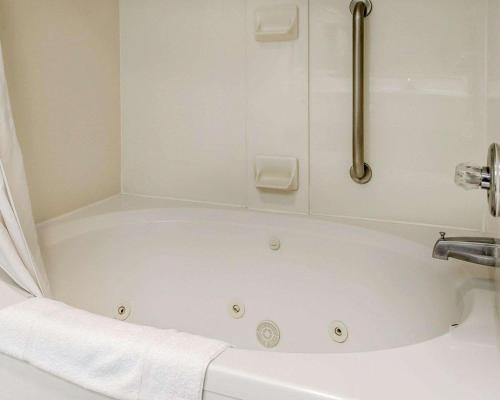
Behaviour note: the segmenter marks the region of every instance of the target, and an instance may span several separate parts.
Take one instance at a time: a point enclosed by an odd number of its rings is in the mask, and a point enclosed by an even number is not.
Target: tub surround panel
[[[245,9],[243,0],[227,0],[205,1],[121,0],[121,38],[123,146],[123,190],[127,192],[229,204],[246,204],[245,97]]]
[[[258,209],[458,227],[475,230],[483,229],[485,207],[484,193],[464,192],[452,183],[455,164],[470,160],[483,161],[487,146],[485,89],[487,1],[452,0],[408,2],[379,0],[367,21],[367,85],[366,156],[374,171],[373,181],[364,186],[356,185],[348,175],[351,162],[351,41],[352,17],[344,0],[307,0],[291,1],[299,8],[299,34],[296,40],[266,43],[258,42],[254,38],[255,9],[284,2],[255,0],[203,2],[121,1],[122,14],[123,174],[124,190],[129,193],[238,205]],[[256,155],[292,156],[299,160],[299,191],[290,193],[268,192],[255,189],[254,164]],[[186,21],[179,28],[177,20]]]
[[[246,125],[248,165],[248,208],[307,213],[309,209],[308,200],[309,180],[308,133],[308,0],[293,1],[298,7],[298,39],[281,42],[258,42],[255,38],[255,9],[283,4],[283,0],[246,0],[246,7],[247,89],[247,118]],[[256,155],[273,155],[294,157],[298,159],[299,183],[298,192],[274,192],[258,190],[255,186],[255,159]]]
[[[500,143],[500,27],[499,23],[500,19],[500,0],[488,0],[488,22],[487,26],[488,32],[487,76],[487,105],[488,109],[487,120],[487,132],[488,144],[494,142]],[[495,218],[487,215],[486,222],[487,230],[500,235],[500,218]],[[486,159],[484,155],[481,160]]]
[[[282,3],[263,0],[203,2],[165,2],[154,0],[139,3],[123,0],[121,5],[123,153],[123,186],[125,192],[245,206],[252,208],[308,213],[308,1],[299,1],[299,36],[297,40],[275,43],[259,43],[254,38],[255,8]],[[255,189],[255,155],[275,155],[296,157],[299,162],[299,190],[291,193],[268,192]],[[179,20],[185,21],[182,27],[177,26]]]
[[[23,154],[36,221],[45,220],[108,197],[120,191],[120,103],[119,82],[120,76],[119,53],[119,0],[61,0],[43,1],[21,0],[0,0],[0,39],[3,45],[7,78],[15,123]]]
[[[493,142],[500,143],[500,23],[500,0],[488,0],[488,48],[487,89],[488,125],[488,143]],[[486,222],[487,230],[496,237],[500,237],[500,219],[491,217],[487,213]],[[500,268],[496,268],[491,274],[495,282],[497,294],[496,296],[497,312],[500,318]]]
[[[351,162],[351,15],[344,0],[311,0],[310,5],[310,71],[311,209],[311,213],[456,226],[480,229],[485,193],[467,192],[455,186],[453,179],[455,164],[472,159],[484,160],[486,152],[484,137],[485,128],[484,89],[483,77],[485,68],[484,27],[486,12],[485,1],[426,0],[415,2],[386,0],[377,1],[366,23],[367,46],[366,73],[367,78],[366,157],[373,170],[373,180],[363,186],[353,183],[348,172]]]

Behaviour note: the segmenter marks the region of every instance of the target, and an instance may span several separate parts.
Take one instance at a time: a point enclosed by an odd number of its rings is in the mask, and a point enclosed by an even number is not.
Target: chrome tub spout
[[[487,266],[495,267],[500,266],[500,242],[496,239],[492,238],[474,237],[452,237],[448,238],[442,233],[440,239],[435,243],[432,256],[437,259],[446,260],[450,258]]]

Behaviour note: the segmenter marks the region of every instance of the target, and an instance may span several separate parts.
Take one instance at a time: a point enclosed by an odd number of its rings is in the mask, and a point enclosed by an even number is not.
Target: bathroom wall
[[[25,0],[0,0],[0,40],[3,46],[7,77],[15,122],[24,157],[36,220],[40,221],[62,214],[119,192],[120,178],[119,9],[117,0],[53,0],[47,1]]]
[[[488,54],[487,77],[488,134],[488,142],[495,142],[500,143],[500,0],[489,0],[488,3]],[[487,227],[490,232],[498,238],[500,237],[500,219],[488,216],[487,219]],[[496,285],[497,294],[496,299],[498,313],[500,314],[500,268],[495,268],[492,275]]]
[[[255,41],[255,10],[262,7],[285,4],[284,0],[246,0],[245,5],[246,29],[245,44],[247,50],[246,57],[247,79],[247,103],[246,124],[248,178],[247,182],[248,208],[303,213],[307,213],[309,209],[309,137],[308,133],[309,69],[309,9],[307,0],[297,0],[289,3],[298,6],[298,39],[286,42],[264,43]],[[255,189],[255,159],[256,155],[269,155],[297,157],[299,169],[299,188],[297,192],[288,192],[284,193],[264,191]]]
[[[484,193],[463,191],[452,183],[455,165],[463,161],[483,162],[487,148],[486,65],[486,44],[487,0],[424,0],[416,2],[377,0],[367,22],[367,159],[373,169],[373,180],[365,186],[352,183],[348,172],[351,162],[351,15],[346,0],[291,0],[299,9],[299,39],[290,42],[258,43],[253,36],[255,8],[264,5],[288,3],[281,0],[230,0],[177,2],[121,0],[121,45],[123,140],[123,187],[125,192],[206,202],[232,204],[249,208],[457,227],[478,230],[484,227],[485,204]],[[297,157],[299,161],[299,191],[291,193],[260,192],[254,187],[254,158],[259,154]]]
[[[453,176],[455,165],[462,161],[483,160],[486,154],[484,93],[486,1],[424,0],[416,2],[388,0],[375,0],[372,14],[367,19],[367,61],[368,83],[366,131],[367,159],[373,170],[373,180],[364,186],[353,183],[348,172],[351,162],[351,26],[350,13],[345,0],[310,0],[310,71],[311,209],[313,213],[465,227],[475,229],[481,229],[484,193],[474,192],[467,193],[454,185]]]
[[[127,192],[239,205],[246,205],[246,157],[245,112],[246,102],[245,9],[243,0],[226,0],[204,1],[122,0],[120,4],[121,32],[121,77],[123,132],[123,189]]]
[[[300,39],[290,42],[260,44],[253,37],[253,14],[256,7],[272,4],[283,4],[278,0],[230,0],[177,2],[121,0],[122,105],[123,127],[123,187],[125,192],[304,213],[308,212],[308,1],[296,2],[300,9]],[[298,158],[300,166],[300,189],[292,194],[263,193],[255,189],[253,160],[256,154],[286,155]]]
[[[488,118],[487,122],[488,132],[488,143],[496,142],[500,144],[500,24],[500,0],[489,0],[488,27],[488,54],[487,77],[487,96]],[[489,231],[500,234],[500,219],[488,216],[487,221],[487,226]]]

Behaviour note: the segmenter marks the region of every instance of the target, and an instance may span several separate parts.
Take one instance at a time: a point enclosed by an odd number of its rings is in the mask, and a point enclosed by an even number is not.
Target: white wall
[[[247,189],[248,193],[248,207],[258,209],[268,209],[293,212],[307,213],[309,209],[309,199],[308,98],[308,29],[308,0],[298,0],[293,2],[299,7],[299,36],[297,40],[277,43],[268,43],[256,42],[254,34],[254,17],[256,8],[277,4],[284,4],[284,0],[246,0],[246,40],[242,45],[247,47],[247,121],[246,125],[248,173]],[[255,188],[254,160],[256,155],[273,155],[297,157],[299,164],[299,188],[298,192],[281,193],[260,191]]]
[[[488,143],[493,142],[500,143],[500,0],[489,0],[488,27],[488,48],[487,81],[487,97],[488,117],[487,121],[488,135]],[[500,234],[500,218],[487,217],[488,230]]]
[[[488,141],[500,143],[500,0],[488,0],[489,9],[488,18],[488,54],[487,77],[487,82],[488,130]],[[488,230],[494,233],[496,237],[500,237],[500,219],[487,216],[487,223]],[[492,274],[496,284],[497,294],[497,309],[500,314],[500,268],[495,268]]]
[[[453,184],[454,165],[463,161],[483,162],[489,140],[486,134],[486,42],[487,0],[427,0],[417,1],[377,0],[367,23],[367,67],[368,77],[367,116],[367,158],[373,169],[374,179],[364,187],[353,183],[348,172],[351,161],[351,17],[346,0],[289,0],[299,7],[299,39],[291,42],[257,43],[253,37],[254,11],[260,4],[287,3],[282,0],[231,0],[203,1],[121,0],[121,46],[123,142],[123,186],[125,192],[245,206],[252,208],[452,226],[478,230],[483,228],[486,202],[484,192],[463,192]],[[262,193],[254,188],[253,163],[256,154],[272,154],[298,157],[300,166],[299,191],[291,194]]]
[[[17,132],[22,149],[35,217],[38,222],[51,218],[110,196],[120,191],[120,154],[119,31],[118,0],[60,0],[44,1],[22,0],[0,0],[0,40],[3,46],[7,79]]]
[[[480,229],[484,193],[465,193],[454,185],[453,176],[455,165],[463,161],[484,159],[486,153],[484,117],[485,23],[486,9],[484,1],[424,0],[416,1],[377,0],[367,22],[367,55],[368,85],[366,130],[367,158],[373,170],[373,180],[364,186],[353,183],[348,173],[351,163],[351,27],[350,13],[344,0],[311,0],[310,36],[311,116],[311,210],[315,213],[456,226]]]
[[[120,4],[121,32],[121,67],[123,158],[123,189],[128,192],[242,205],[246,203],[245,96],[246,90],[245,67],[245,12],[243,0],[222,0],[206,1],[122,0]]]

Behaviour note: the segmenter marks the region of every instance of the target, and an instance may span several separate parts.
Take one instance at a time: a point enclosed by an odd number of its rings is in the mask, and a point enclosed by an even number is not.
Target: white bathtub
[[[55,298],[77,307],[116,318],[117,308],[123,304],[130,313],[128,322],[182,330],[227,341],[237,346],[227,351],[209,367],[205,390],[206,399],[380,399],[498,399],[500,395],[500,370],[495,329],[494,294],[486,280],[471,279],[461,264],[433,260],[428,247],[381,232],[308,218],[230,210],[172,207],[168,208],[109,212],[95,215],[87,212],[47,224],[40,228],[42,246]],[[4,356],[0,363],[0,381],[11,399],[31,399],[30,393],[20,397],[16,380],[31,380],[37,396],[45,390],[49,399],[98,399],[103,397],[75,387]],[[262,321],[273,321],[279,329],[280,339],[276,347],[268,349],[257,338],[256,328]],[[346,342],[337,343],[334,328],[340,326],[348,334]],[[233,305],[244,311],[242,318],[235,318]]]

